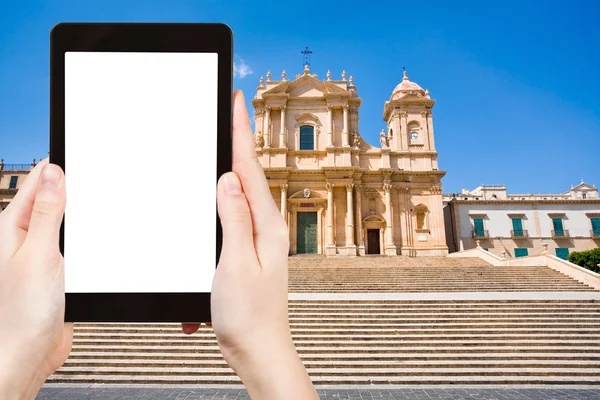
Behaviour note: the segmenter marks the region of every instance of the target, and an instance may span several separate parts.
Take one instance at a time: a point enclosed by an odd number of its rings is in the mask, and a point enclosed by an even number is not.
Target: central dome
[[[401,93],[406,93],[412,91],[417,91],[421,93],[421,94],[425,94],[425,92],[419,85],[415,83],[410,81],[407,75],[406,71],[404,71],[404,75],[401,83],[396,86],[392,94],[392,98],[397,98],[402,97]]]

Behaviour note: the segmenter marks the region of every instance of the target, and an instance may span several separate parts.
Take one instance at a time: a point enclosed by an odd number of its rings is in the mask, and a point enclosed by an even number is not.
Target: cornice
[[[500,204],[504,205],[515,204],[528,204],[532,205],[539,204],[600,204],[600,199],[571,199],[567,200],[563,199],[551,200],[503,200],[504,199],[498,200],[499,199],[491,200],[468,200],[452,199],[446,202],[448,203],[459,204],[483,204],[487,205],[492,204]]]

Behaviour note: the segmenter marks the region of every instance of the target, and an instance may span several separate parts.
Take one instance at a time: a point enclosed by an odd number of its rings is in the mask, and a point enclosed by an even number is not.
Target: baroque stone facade
[[[370,254],[403,255],[446,255],[448,251],[445,237],[440,180],[446,172],[438,170],[432,118],[433,103],[428,92],[409,80],[405,72],[402,81],[393,91],[389,100],[384,102],[383,117],[388,129],[379,134],[379,147],[372,146],[361,137],[358,123],[361,101],[352,77],[343,72],[341,80],[332,80],[330,71],[322,81],[307,67],[291,81],[283,71],[281,80],[272,80],[269,71],[266,82],[262,77],[253,101],[255,129],[254,135],[257,154],[266,174],[273,196],[289,226],[290,234],[290,254],[310,253],[352,256]]]

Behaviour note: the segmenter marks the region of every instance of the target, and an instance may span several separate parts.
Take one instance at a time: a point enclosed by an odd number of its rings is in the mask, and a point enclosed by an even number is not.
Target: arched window
[[[309,125],[305,125],[300,127],[300,150],[314,150],[314,127]]]

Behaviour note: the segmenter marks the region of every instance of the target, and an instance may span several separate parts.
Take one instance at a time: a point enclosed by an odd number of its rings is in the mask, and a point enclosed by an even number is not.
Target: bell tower
[[[436,101],[431,99],[428,90],[424,90],[417,84],[409,80],[405,70],[402,81],[393,91],[389,101],[385,102],[383,118],[387,124],[390,147],[393,152],[401,152],[420,153],[424,156],[429,155],[428,160],[424,160],[416,165],[411,165],[412,161],[402,160],[400,168],[407,170],[417,168],[423,170],[437,169],[437,154],[435,150],[432,114],[432,108]]]

